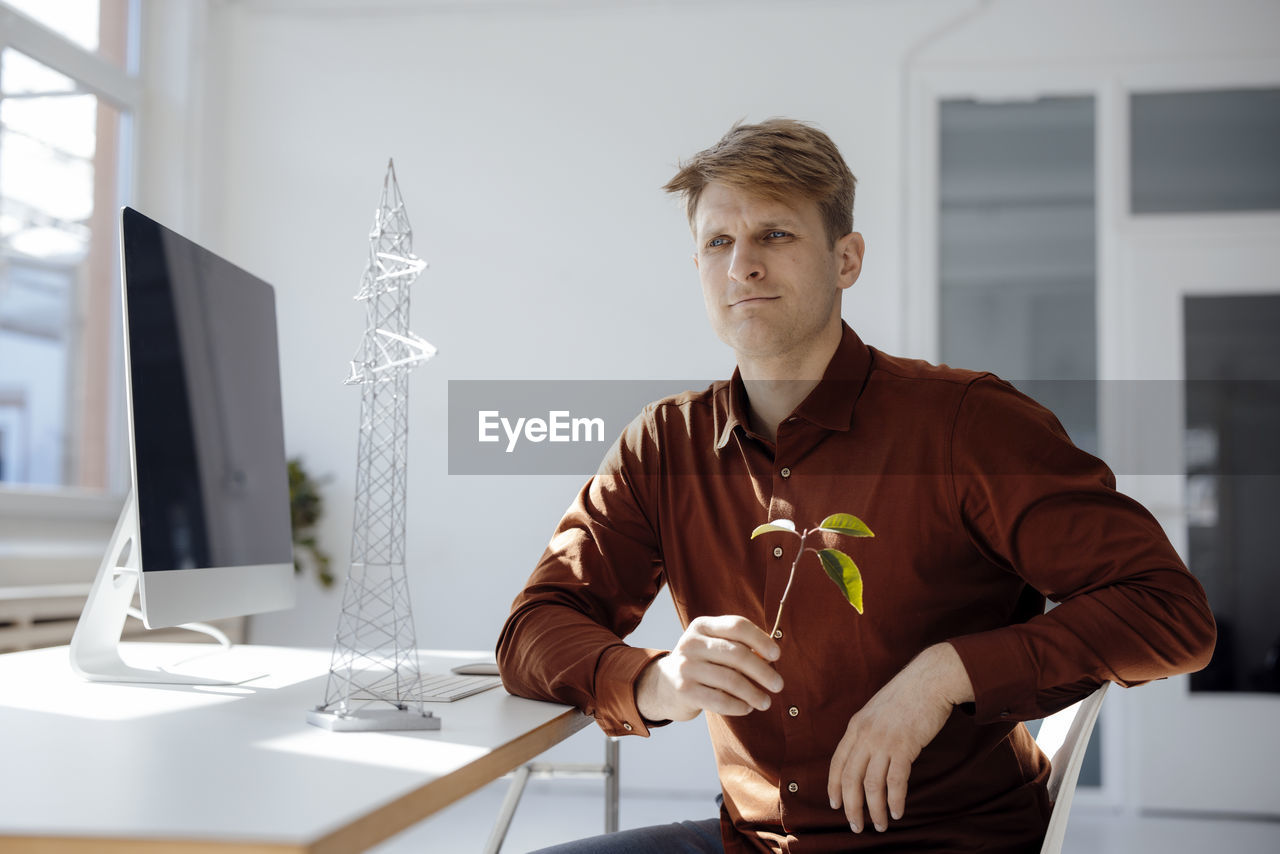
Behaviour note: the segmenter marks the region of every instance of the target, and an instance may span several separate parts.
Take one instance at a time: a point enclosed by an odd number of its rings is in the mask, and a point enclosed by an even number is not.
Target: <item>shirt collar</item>
[[[854,407],[868,376],[872,358],[870,350],[848,324],[842,321],[842,337],[835,352],[818,384],[792,413],[825,429],[846,431],[851,428]],[[727,387],[728,413],[716,445],[721,450],[729,441],[735,428],[741,426],[745,432],[749,424],[749,406],[744,384],[736,367]]]

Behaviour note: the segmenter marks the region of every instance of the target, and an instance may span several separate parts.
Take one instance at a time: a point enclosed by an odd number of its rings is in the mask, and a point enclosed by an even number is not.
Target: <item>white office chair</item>
[[[1096,691],[1075,704],[1044,719],[1036,738],[1037,745],[1051,760],[1052,768],[1047,787],[1053,807],[1041,854],[1060,854],[1066,833],[1068,815],[1086,749],[1106,692],[1111,683],[1105,682]]]

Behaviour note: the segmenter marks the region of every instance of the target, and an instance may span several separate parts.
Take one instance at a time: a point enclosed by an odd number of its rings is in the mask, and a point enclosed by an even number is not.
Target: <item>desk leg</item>
[[[484,854],[499,854],[528,780],[535,774],[541,777],[603,776],[605,787],[605,833],[616,833],[619,828],[620,776],[620,739],[605,737],[605,760],[603,765],[561,763],[529,763],[514,770],[513,780],[502,805],[494,827],[484,849]]]
[[[530,765],[524,765],[515,770],[514,778],[502,805],[496,822],[484,849],[484,854],[498,854],[501,848],[526,785],[533,770]]]
[[[619,828],[619,810],[620,760],[619,738],[607,737],[605,744],[605,761],[604,765],[605,783],[605,833],[616,833]]]

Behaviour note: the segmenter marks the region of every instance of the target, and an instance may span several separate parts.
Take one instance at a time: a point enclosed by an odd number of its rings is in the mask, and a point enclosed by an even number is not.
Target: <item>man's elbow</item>
[[[1187,672],[1195,672],[1206,668],[1212,659],[1217,639],[1217,625],[1206,600],[1200,604],[1188,628],[1188,644],[1190,655],[1190,666]]]
[[[1163,656],[1166,660],[1166,665],[1172,672],[1168,674],[1197,672],[1208,666],[1215,650],[1217,635],[1216,622],[1204,592],[1188,573],[1185,577],[1193,585],[1193,589],[1184,589],[1165,598],[1165,605],[1161,608],[1167,646]]]
[[[512,614],[507,619],[499,635],[495,650],[496,660],[505,689],[511,694],[519,696],[528,696],[528,691],[520,677],[521,667],[520,645],[516,638],[516,615]]]

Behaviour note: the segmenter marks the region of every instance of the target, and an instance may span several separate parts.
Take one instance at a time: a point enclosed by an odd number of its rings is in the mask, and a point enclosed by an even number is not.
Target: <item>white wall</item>
[[[355,293],[387,157],[393,155],[415,233],[415,248],[432,266],[416,286],[412,327],[441,351],[413,376],[408,553],[419,639],[423,646],[490,648],[513,598],[582,479],[574,476],[496,479],[447,475],[446,386],[449,379],[720,378],[732,369],[732,356],[711,334],[705,322],[683,214],[658,189],[682,158],[715,141],[735,120],[787,115],[816,122],[834,137],[860,180],[855,221],[869,243],[865,273],[845,301],[845,317],[873,344],[902,353],[913,318],[904,314],[903,266],[904,246],[904,66],[935,60],[955,63],[1036,62],[1037,50],[1066,65],[1127,51],[1166,58],[1199,39],[1263,50],[1266,38],[1253,20],[1275,7],[1257,3],[1167,4],[1153,0],[1088,3],[792,0],[784,4],[741,0],[577,2],[570,0],[381,0],[215,0],[194,14],[154,1],[149,57],[159,69],[193,47],[196,71],[152,83],[152,125],[144,133],[142,208],[171,213],[178,228],[277,285],[288,448],[331,479],[322,541],[341,563],[348,549],[359,394],[340,383],[364,324]],[[701,723],[668,728],[645,745],[626,744],[628,786],[671,787],[662,769],[678,763],[689,788],[716,789]],[[253,638],[262,642],[328,645],[339,599],[303,578],[298,610],[254,619]],[[679,631],[665,598],[633,640],[646,645],[671,645]],[[595,755],[599,738],[580,735],[568,750]],[[977,18],[946,29],[976,8]]]
[[[214,3],[199,46],[210,64],[206,89],[193,77],[202,130],[193,135],[205,162],[194,163],[179,129],[169,128],[169,145],[143,154],[153,171],[172,176],[184,158],[197,203],[171,207],[188,234],[277,285],[288,448],[331,479],[322,540],[340,562],[348,551],[359,393],[340,384],[364,324],[355,293],[387,157],[394,156],[420,253],[432,266],[415,287],[413,329],[441,349],[412,379],[409,560],[420,644],[491,649],[512,600],[583,479],[579,476],[502,478],[448,476],[444,424],[449,379],[721,378],[732,370],[732,357],[706,326],[683,213],[659,189],[680,159],[711,143],[735,121],[785,114],[817,122],[838,141],[860,179],[857,221],[869,242],[868,269],[845,310],[869,341],[896,348],[898,65],[901,52],[948,4],[746,3],[461,3]],[[717,789],[703,726],[698,722],[665,731],[642,749],[627,744],[628,785],[671,786],[659,768],[680,762],[685,787]],[[340,598],[303,579],[298,610],[254,619],[253,639],[263,642],[328,645]],[[635,640],[669,647],[680,631],[665,595]],[[593,732],[575,749],[595,757],[600,741]],[[165,205],[164,189],[153,186],[153,204]]]
[[[204,195],[201,239],[278,286],[288,443],[320,472],[333,474],[326,542],[337,555],[347,551],[358,399],[340,383],[363,328],[363,313],[353,301],[387,157],[393,154],[415,232],[415,250],[432,264],[415,291],[413,328],[440,348],[440,356],[413,375],[410,564],[417,577],[422,643],[489,646],[515,593],[582,478],[512,479],[448,477],[444,431],[446,383],[451,379],[590,378],[720,378],[732,369],[732,357],[706,327],[683,214],[659,189],[679,159],[714,141],[734,120],[787,114],[816,121],[837,138],[861,179],[857,223],[869,240],[868,269],[845,310],[871,342],[896,347],[897,54],[924,26],[917,12],[947,5],[800,3],[798,16],[755,2],[727,17],[722,4],[698,4],[678,14],[665,4],[440,3],[418,12],[409,4],[323,4],[324,11],[303,13],[301,3],[248,2],[215,7],[227,40],[207,55],[216,66],[204,145],[222,179]],[[261,639],[325,643],[332,628],[323,604],[313,610],[257,621]],[[506,521],[500,541],[488,533],[495,513]]]

